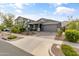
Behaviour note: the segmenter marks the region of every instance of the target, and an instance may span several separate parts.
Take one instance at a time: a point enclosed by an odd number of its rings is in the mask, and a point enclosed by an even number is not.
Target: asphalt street
[[[33,55],[20,49],[21,48],[18,48],[15,46],[11,44],[4,41],[0,40],[0,56],[33,56]]]

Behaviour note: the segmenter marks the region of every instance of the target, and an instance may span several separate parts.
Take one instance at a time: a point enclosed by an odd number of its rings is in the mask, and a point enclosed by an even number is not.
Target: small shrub
[[[6,28],[5,27],[2,23],[0,26],[0,30],[2,31]]]
[[[62,30],[60,30],[57,32],[57,36],[60,37],[62,34],[63,33]]]
[[[75,30],[66,30],[65,33],[65,39],[71,42],[78,42],[79,38],[79,31]]]
[[[63,27],[62,27],[59,29],[63,31],[61,32],[65,32],[66,28],[65,26]]]
[[[13,28],[12,26],[11,32],[16,33],[20,33],[20,29],[18,27],[14,26]]]
[[[10,35],[9,37],[8,35],[8,39],[14,39],[18,37],[14,35]]]
[[[65,56],[78,56],[77,52],[70,46],[68,45],[62,44],[61,47],[61,49]]]

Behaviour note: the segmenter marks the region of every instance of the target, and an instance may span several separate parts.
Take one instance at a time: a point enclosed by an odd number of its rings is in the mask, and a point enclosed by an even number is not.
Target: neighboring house
[[[15,19],[15,24],[19,24],[20,25],[24,28],[28,27],[28,23],[34,21],[20,16]]]
[[[36,21],[31,20],[26,18],[21,18],[23,17],[19,18],[18,17],[18,21],[21,21],[21,23],[24,19],[27,23],[24,24],[26,25],[28,23],[29,26],[28,27],[30,31],[39,31],[52,32],[56,32],[58,29],[59,28],[61,27],[61,22],[49,19],[42,18]],[[29,22],[27,22],[27,21],[28,21]]]
[[[15,21],[15,24],[18,24],[18,22],[20,26],[20,24],[23,25],[23,27],[26,27],[29,19],[19,16]]]

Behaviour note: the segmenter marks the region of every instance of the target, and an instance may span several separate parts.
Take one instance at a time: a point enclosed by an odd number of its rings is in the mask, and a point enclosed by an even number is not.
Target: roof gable
[[[31,20],[20,16],[15,19],[18,20],[20,19],[21,20]]]
[[[39,20],[28,23],[31,24],[58,24],[60,22],[53,20],[44,18],[40,18]]]
[[[59,22],[51,19],[41,18],[36,22]]]

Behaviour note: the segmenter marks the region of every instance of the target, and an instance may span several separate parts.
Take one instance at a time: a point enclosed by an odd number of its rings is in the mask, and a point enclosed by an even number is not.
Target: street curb
[[[56,56],[52,53],[51,49],[51,47],[48,51],[50,56]]]

